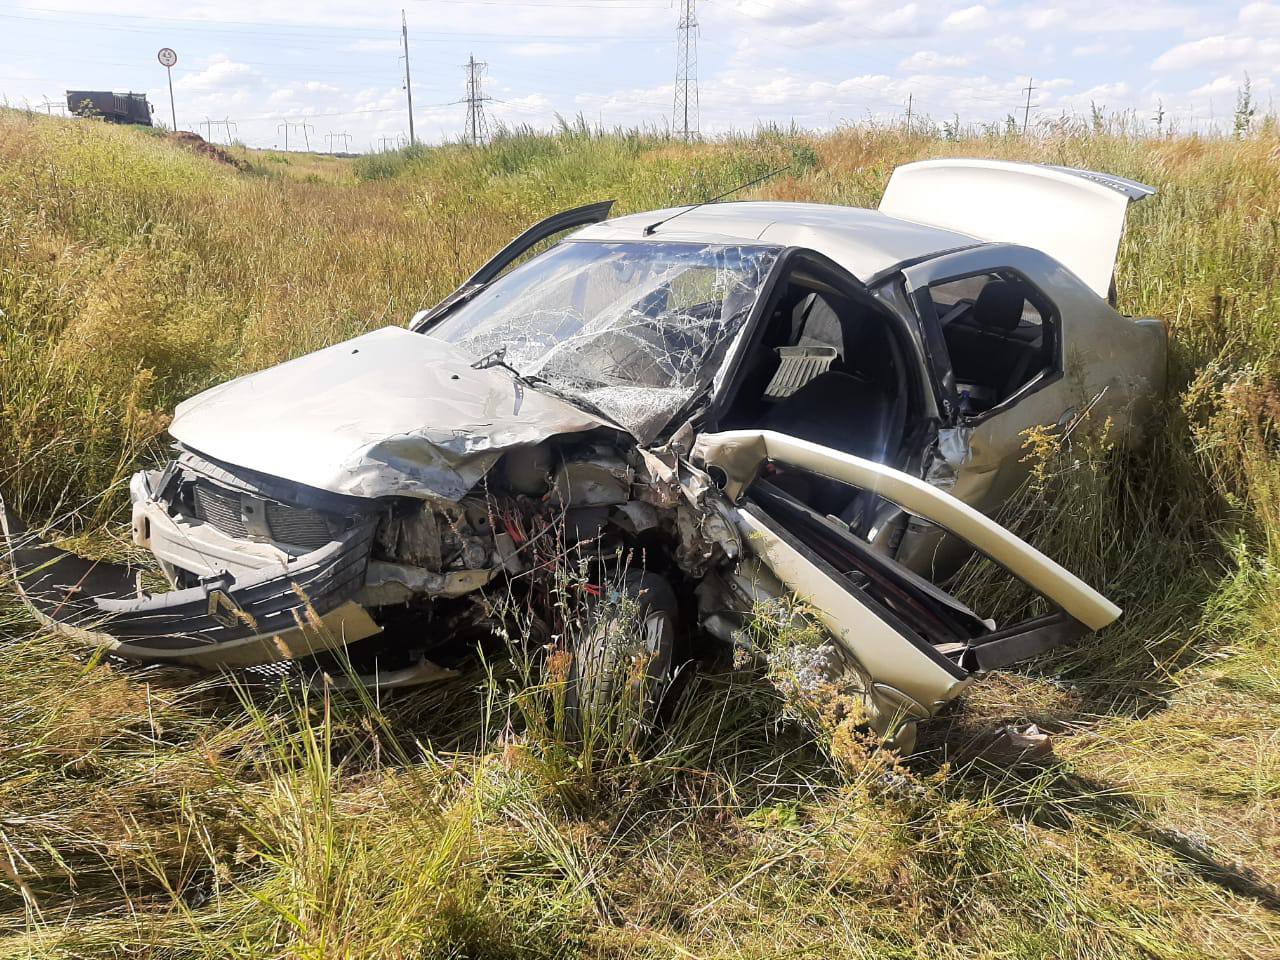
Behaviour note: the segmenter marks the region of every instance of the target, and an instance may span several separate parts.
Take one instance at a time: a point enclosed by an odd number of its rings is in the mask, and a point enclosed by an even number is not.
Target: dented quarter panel
[[[902,271],[909,292],[949,279],[992,270],[1015,270],[1043,292],[1058,309],[1061,332],[1060,372],[1030,386],[993,409],[975,417],[961,418],[940,434],[939,452],[950,477],[943,477],[952,495],[984,512],[993,512],[1023,483],[1030,469],[1023,450],[1028,428],[1063,426],[1089,404],[1095,424],[1110,419],[1116,436],[1133,436],[1149,417],[1165,386],[1165,346],[1162,326],[1158,322],[1135,320],[1122,315],[1071,272],[1041,251],[1010,244],[994,244],[938,257]]]
[[[338,494],[369,498],[392,495],[457,500],[475,485],[506,449],[603,426],[605,422],[559,399],[524,386],[503,368],[473,369],[469,358],[448,344],[398,327],[387,327],[211,389],[179,405],[169,432],[184,444],[209,457]]]

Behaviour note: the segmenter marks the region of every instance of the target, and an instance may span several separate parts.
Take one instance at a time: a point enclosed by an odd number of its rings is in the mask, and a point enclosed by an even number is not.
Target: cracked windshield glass
[[[567,241],[502,277],[426,333],[453,344],[477,361],[501,350],[503,362],[526,378],[545,381],[556,390],[585,400],[641,439],[649,440],[715,375],[733,339],[739,333],[780,250],[776,247],[660,242],[605,242]]]

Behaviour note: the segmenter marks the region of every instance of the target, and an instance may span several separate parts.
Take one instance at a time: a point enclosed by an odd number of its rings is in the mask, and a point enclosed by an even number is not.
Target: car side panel
[[[997,508],[1024,482],[1030,466],[1022,461],[1026,429],[1064,425],[1087,407],[1096,423],[1110,418],[1118,436],[1138,431],[1144,424],[1164,388],[1165,355],[1163,329],[1153,321],[1136,321],[1119,314],[1077,277],[1044,253],[1027,248],[1002,243],[942,257],[904,271],[910,290],[985,270],[1012,269],[1026,277],[1051,299],[1059,312],[1062,343],[1062,375],[987,415],[954,423],[940,447],[953,474],[951,493],[985,513]]]

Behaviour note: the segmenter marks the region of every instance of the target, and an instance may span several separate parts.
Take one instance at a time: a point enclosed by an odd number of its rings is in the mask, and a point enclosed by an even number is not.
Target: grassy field
[[[787,162],[793,167],[749,195],[873,206],[896,163],[943,154],[1027,159],[1106,170],[1157,185],[1160,195],[1134,209],[1117,279],[1122,310],[1165,319],[1172,335],[1171,397],[1151,441],[1129,454],[1092,439],[1045,454],[1033,489],[1010,508],[1008,522],[1125,607],[1121,623],[1023,671],[987,679],[923,734],[920,754],[899,760],[780,694],[761,664],[699,682],[666,731],[642,754],[585,752],[535,720],[549,692],[502,663],[443,687],[379,701],[200,685],[88,663],[67,643],[38,633],[6,590],[0,596],[0,956],[35,957],[1241,957],[1280,956],[1280,411],[1280,144],[1273,127],[1242,140],[1158,139],[1067,129],[1042,138],[934,139],[890,129],[815,136],[782,132],[689,146],[640,135],[509,136],[484,149],[444,148],[349,161],[252,152],[243,171],[139,131],[0,110],[0,488],[20,509],[105,552],[128,552],[123,483],[138,464],[163,459],[166,412],[182,397],[226,378],[407,317],[440,298],[491,252],[542,214],[613,196],[623,212],[707,197]],[[1054,757],[1010,770],[973,758],[972,741],[997,724],[1032,721],[1055,733]]]

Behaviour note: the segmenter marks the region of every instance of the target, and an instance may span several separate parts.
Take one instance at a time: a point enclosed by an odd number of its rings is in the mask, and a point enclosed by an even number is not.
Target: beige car
[[[1119,427],[1137,431],[1164,387],[1165,337],[1160,323],[1120,316],[1108,299],[1127,204],[1154,191],[1122,178],[1062,168],[969,159],[911,164],[895,171],[878,211],[797,203],[729,202],[608,218],[608,202],[566,212],[529,229],[444,302],[412,319],[216,387],[179,405],[170,429],[179,453],[166,467],[134,476],[133,538],[153,553],[174,590],[142,595],[136,570],[79,559],[36,540],[7,509],[0,513],[18,583],[29,603],[48,624],[127,659],[235,669],[301,659],[340,643],[384,685],[424,681],[484,619],[486,590],[523,591],[536,611],[556,562],[589,544],[593,576],[638,598],[657,676],[681,657],[680,639],[695,634],[730,643],[760,601],[795,593],[808,601],[863,688],[879,729],[907,743],[915,724],[958,695],[973,677],[1108,625],[1121,612],[1104,597],[988,518],[1025,479],[1021,448],[1027,427],[1066,423],[1086,402]],[[1048,599],[1052,613],[1029,623],[997,624],[952,599],[940,586],[970,549],[979,550]],[[642,557],[644,570],[621,576],[608,557]]]

